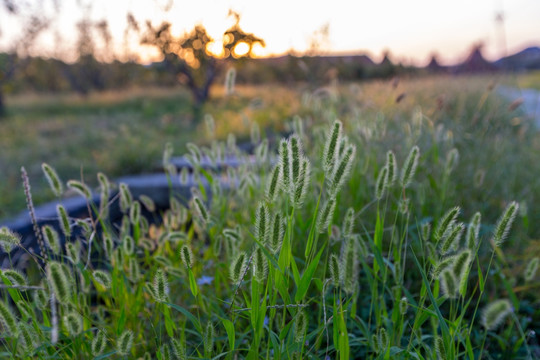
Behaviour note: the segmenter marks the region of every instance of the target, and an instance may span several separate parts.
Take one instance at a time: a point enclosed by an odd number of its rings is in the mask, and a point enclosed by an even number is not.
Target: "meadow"
[[[25,273],[10,268],[2,271],[0,356],[27,359],[183,359],[194,358],[217,359],[534,359],[540,356],[537,331],[540,327],[538,260],[540,255],[540,213],[537,208],[540,192],[540,136],[516,104],[495,94],[496,85],[514,80],[473,77],[434,77],[315,87],[262,86],[215,90],[204,121],[189,122],[189,95],[179,89],[139,91],[122,94],[102,94],[83,101],[69,96],[46,102],[39,98],[12,99],[12,116],[0,124],[3,214],[14,214],[25,200],[19,169],[27,166],[35,202],[73,194],[90,199],[90,192],[101,193],[102,204],[88,203],[92,213],[88,219],[73,219],[59,207],[60,232],[48,226],[38,230],[43,238],[39,253],[30,254]],[[109,179],[122,174],[152,171],[160,168],[172,181],[192,185],[190,200],[171,192],[170,209],[155,209],[150,198],[133,198],[128,187],[116,186]],[[227,153],[246,160],[244,165],[221,172],[200,165],[203,158],[220,159]],[[194,172],[177,171],[170,166],[170,157],[187,153]],[[18,236],[3,228],[0,239],[4,251],[19,249]],[[125,217],[120,225],[107,222],[108,206],[117,201]],[[249,142],[254,149],[253,155],[245,154],[238,145]]]

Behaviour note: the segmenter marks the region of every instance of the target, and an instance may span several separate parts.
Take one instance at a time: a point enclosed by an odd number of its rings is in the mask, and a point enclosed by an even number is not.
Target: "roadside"
[[[535,89],[522,89],[504,86],[497,87],[497,93],[511,101],[520,99],[524,102],[520,106],[525,115],[533,120],[538,130],[540,130],[540,91]]]

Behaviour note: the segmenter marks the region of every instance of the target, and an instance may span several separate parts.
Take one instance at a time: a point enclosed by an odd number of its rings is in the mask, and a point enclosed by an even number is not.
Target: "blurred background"
[[[357,2],[349,1],[266,1],[92,0],[0,0],[0,217],[11,216],[24,209],[24,195],[20,186],[20,167],[25,165],[37,189],[46,188],[39,169],[42,162],[53,164],[64,179],[75,177],[93,184],[98,170],[113,176],[154,171],[165,143],[171,142],[178,153],[182,153],[188,141],[206,141],[200,124],[206,113],[216,119],[216,136],[223,138],[232,130],[240,139],[249,137],[248,121],[258,122],[265,133],[284,131],[287,118],[303,113],[302,94],[320,89],[343,89],[362,94],[364,110],[387,110],[394,116],[409,116],[415,106],[437,109],[451,96],[443,85],[448,81],[464,81],[462,86],[491,91],[523,112],[509,117],[519,125],[521,115],[538,122],[538,91],[540,87],[540,2],[536,0],[503,1],[499,0],[436,2],[426,0]],[[438,91],[426,90],[425,104],[411,95],[415,79],[436,80]],[[52,197],[47,191],[36,191],[34,195],[38,203]]]

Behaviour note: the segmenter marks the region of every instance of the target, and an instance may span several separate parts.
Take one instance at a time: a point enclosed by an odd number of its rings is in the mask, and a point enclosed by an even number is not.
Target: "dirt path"
[[[522,89],[500,86],[502,87],[498,87],[497,92],[502,96],[506,98],[511,101],[518,99],[522,99],[523,103],[520,107],[528,117],[532,118],[538,130],[540,130],[540,91],[533,89]]]

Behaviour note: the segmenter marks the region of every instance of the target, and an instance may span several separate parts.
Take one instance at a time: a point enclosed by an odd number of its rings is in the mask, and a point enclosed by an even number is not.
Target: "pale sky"
[[[532,45],[540,46],[540,0],[356,0],[275,0],[271,1],[251,0],[71,0],[61,0],[61,13],[53,28],[62,34],[63,42],[54,46],[53,30],[40,37],[46,54],[52,56],[62,51],[69,51],[76,37],[75,24],[82,16],[83,11],[76,2],[91,4],[90,13],[93,20],[107,19],[115,40],[114,51],[120,51],[126,20],[126,14],[129,10],[140,23],[150,19],[156,25],[162,20],[173,22],[173,33],[178,35],[201,22],[212,36],[219,41],[223,31],[233,24],[233,19],[227,16],[229,8],[241,14],[241,28],[264,39],[267,45],[265,49],[257,49],[257,53],[262,56],[283,54],[294,48],[299,53],[307,50],[315,32],[328,23],[328,41],[323,43],[323,53],[367,53],[378,61],[385,50],[389,50],[393,56],[393,60],[422,65],[428,61],[431,53],[437,52],[442,63],[455,63],[465,56],[473,43],[481,41],[485,44],[484,55],[490,59],[497,59],[504,53],[502,28],[496,26],[495,15],[502,10],[504,14],[504,31],[508,52],[512,53]],[[5,47],[8,42],[14,20],[7,16],[1,7],[0,20],[4,33],[0,39],[0,47]],[[139,52],[137,42],[133,39],[132,50]],[[147,49],[143,56],[150,56]]]

